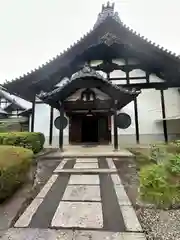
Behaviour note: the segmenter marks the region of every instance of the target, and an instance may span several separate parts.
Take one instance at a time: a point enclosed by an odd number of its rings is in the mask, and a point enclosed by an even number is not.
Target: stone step
[[[117,171],[117,169],[98,169],[100,168],[94,169],[96,168],[90,169],[91,168],[87,169],[83,169],[79,168],[77,169],[57,169],[53,172],[56,173],[72,173],[70,174],[77,173],[85,173],[83,174],[92,173],[116,173]]]

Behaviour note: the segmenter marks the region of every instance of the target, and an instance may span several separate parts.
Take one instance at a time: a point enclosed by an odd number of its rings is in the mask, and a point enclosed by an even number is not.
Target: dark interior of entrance
[[[84,116],[86,117],[82,117],[82,128],[81,126],[82,143],[98,143],[98,118],[93,116]]]
[[[111,130],[110,126],[111,126],[110,120],[110,116],[104,115],[79,115],[75,114],[77,115],[72,115],[69,119],[69,142],[72,144],[86,144],[84,143],[93,144],[107,144],[111,142]]]

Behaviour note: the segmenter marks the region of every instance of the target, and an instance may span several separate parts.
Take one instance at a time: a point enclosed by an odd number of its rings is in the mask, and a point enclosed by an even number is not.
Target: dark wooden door
[[[76,144],[81,142],[81,126],[82,122],[81,124],[82,121],[80,117],[78,116],[71,116],[69,120],[70,120],[69,123],[69,142],[72,144]]]
[[[110,141],[110,136],[108,122],[108,116],[100,116],[99,118],[99,122],[98,126],[99,125],[98,129],[99,137],[99,143],[109,143]]]

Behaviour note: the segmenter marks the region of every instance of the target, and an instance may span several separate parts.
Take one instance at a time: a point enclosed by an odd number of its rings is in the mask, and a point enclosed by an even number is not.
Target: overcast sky
[[[6,79],[10,80],[37,67],[67,48],[93,27],[102,5],[107,0],[18,0],[0,0],[0,84]],[[151,40],[178,54],[180,53],[180,0],[115,0],[115,7],[122,21]]]

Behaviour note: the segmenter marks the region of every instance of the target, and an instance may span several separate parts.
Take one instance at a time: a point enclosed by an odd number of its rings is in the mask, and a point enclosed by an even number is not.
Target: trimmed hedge
[[[30,168],[33,157],[33,153],[31,150],[19,147],[9,146],[0,146],[0,202],[4,201],[6,198],[11,196],[19,186],[27,180],[27,175],[29,168]]]
[[[34,152],[32,153],[37,153],[41,151],[43,149],[44,141],[45,143],[45,138],[43,134],[41,133],[23,132],[10,132],[6,133],[0,133],[0,145],[8,145],[24,147],[25,148],[30,149]]]

